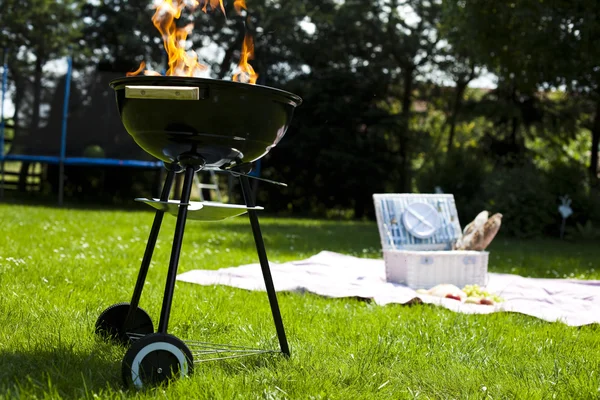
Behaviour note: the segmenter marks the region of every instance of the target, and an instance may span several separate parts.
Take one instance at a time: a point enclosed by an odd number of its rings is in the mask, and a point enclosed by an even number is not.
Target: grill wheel
[[[102,312],[98,318],[95,325],[95,333],[100,336],[126,346],[130,345],[132,340],[153,333],[154,329],[153,323],[150,317],[146,311],[138,307],[135,313],[132,324],[126,330],[124,326],[130,306],[129,302],[123,302],[112,305]]]
[[[167,383],[175,379],[181,379],[192,374],[193,370],[193,357],[191,351],[183,341],[172,335],[160,333],[155,333],[143,337],[133,343],[124,356],[122,363],[122,377],[125,385],[139,390]]]

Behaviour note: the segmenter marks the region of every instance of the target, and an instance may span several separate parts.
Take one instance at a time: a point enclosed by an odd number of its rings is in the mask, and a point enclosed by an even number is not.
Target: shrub
[[[579,163],[572,163],[556,162],[550,166],[547,173],[548,179],[548,191],[556,200],[556,209],[560,204],[559,197],[566,195],[571,199],[571,207],[574,213],[567,219],[567,226],[571,232],[580,232],[582,227],[591,226],[600,226],[600,192],[590,185],[589,176],[585,166]],[[554,231],[558,231],[555,227]]]
[[[549,184],[547,176],[530,164],[527,164],[511,168],[503,167],[495,169],[486,180],[483,186],[483,190],[485,194],[487,209],[491,212],[498,212],[503,213],[502,232],[517,237],[529,237],[542,235],[548,228],[556,223],[556,197],[547,190]]]
[[[481,188],[489,173],[489,167],[477,149],[472,148],[467,150],[457,149],[441,157],[445,157],[444,162],[431,162],[421,169],[416,179],[416,185],[419,192],[424,193],[433,193],[437,185],[446,193],[453,194],[455,199],[461,225],[464,226],[474,218],[485,206],[484,194]]]

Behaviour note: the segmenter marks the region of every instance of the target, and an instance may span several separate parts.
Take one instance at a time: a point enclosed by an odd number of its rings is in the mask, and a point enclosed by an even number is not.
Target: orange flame
[[[233,75],[233,81],[254,84],[256,83],[258,77],[253,68],[247,61],[254,59],[254,44],[253,37],[248,33],[246,33],[244,39],[241,52],[240,61],[238,67],[239,72]],[[234,0],[234,8],[238,14],[241,14],[242,9],[247,10],[245,0]]]
[[[146,64],[143,60],[138,68],[138,69],[132,72],[128,72],[127,71],[126,76],[134,76],[140,74],[144,69]]]
[[[193,24],[189,24],[181,29],[176,26],[176,20],[180,18],[183,9],[187,7],[192,11],[201,4],[203,12],[207,12],[210,5],[211,11],[219,7],[225,15],[223,0],[182,0],[164,0],[155,5],[156,10],[151,20],[162,36],[163,44],[168,56],[168,63],[169,67],[166,73],[169,76],[197,76],[208,67],[199,63],[197,54],[193,51],[185,51],[185,44],[187,37],[193,28]],[[142,72],[146,66],[143,61],[138,70],[127,74],[127,76],[134,76]],[[144,75],[161,75],[156,72],[145,70]]]
[[[165,74],[169,76],[197,76],[208,67],[199,63],[195,52],[186,52],[184,45],[188,35],[193,30],[193,24],[189,24],[182,28],[177,28],[175,20],[179,18],[183,9],[186,5],[183,1],[175,0],[174,4],[172,0],[166,0],[158,6],[152,20],[154,25],[162,35],[164,47],[168,55],[168,62],[169,68]],[[194,8],[199,4],[195,1],[190,7]]]
[[[233,81],[254,84],[256,83],[258,76],[255,72],[253,68],[248,62],[249,60],[253,59],[254,55],[254,44],[253,39],[251,35],[247,33],[244,38],[242,48],[240,61],[238,67],[239,72],[233,75]]]
[[[188,35],[192,32],[193,24],[189,24],[184,27],[178,28],[175,21],[179,19],[184,8],[188,8],[192,11],[201,6],[204,13],[219,8],[225,14],[223,0],[155,0],[155,12],[152,18],[153,24],[161,34],[163,40],[163,44],[168,56],[169,69],[165,72],[167,76],[198,76],[209,67],[198,62],[198,55],[193,51],[185,51],[185,45]],[[255,84],[258,77],[253,68],[247,61],[254,59],[254,43],[251,35],[246,33],[242,47],[238,71],[233,77],[233,81]],[[126,76],[134,76],[139,74],[143,71],[144,75],[161,75],[156,71],[144,70],[147,64],[142,61],[138,69],[133,72],[128,72]],[[238,14],[247,9],[245,0],[234,0],[233,6]]]
[[[234,3],[234,8],[238,14],[241,14],[241,10],[243,9],[245,10],[247,9],[246,5],[245,0],[235,0]]]
[[[210,6],[213,10],[218,6],[216,5],[220,6],[220,8],[224,15],[226,14],[222,0],[201,0],[201,3],[203,3],[203,6],[202,11],[206,13],[207,11],[207,6]]]

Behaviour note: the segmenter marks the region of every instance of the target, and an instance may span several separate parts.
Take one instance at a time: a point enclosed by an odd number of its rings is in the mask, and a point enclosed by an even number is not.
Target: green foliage
[[[69,48],[81,34],[82,22],[79,15],[83,1],[79,0],[64,0],[60,1],[48,0],[3,0],[3,8],[0,14],[0,48],[8,48],[13,55],[21,51],[31,51],[35,57],[40,58],[44,63],[54,58],[60,57],[66,53]]]
[[[549,171],[545,172],[548,180],[548,184],[547,191],[556,199],[567,194],[572,201],[571,206],[573,213],[567,220],[567,226],[575,228],[577,224],[584,226],[589,222],[597,225],[600,221],[600,195],[597,188],[593,187],[590,183],[585,167],[581,164],[573,162],[567,163],[556,162]],[[558,199],[555,208],[559,205]]]
[[[590,162],[589,152],[587,152],[591,145],[591,141],[588,132],[580,131],[571,139],[564,142],[537,137],[527,141],[527,148],[531,150],[533,154],[533,162],[542,170],[547,171],[555,165],[562,164],[566,164],[575,166],[580,169],[584,169]]]
[[[549,182],[546,176],[529,163],[513,168],[494,168],[482,186],[485,195],[487,210],[503,213],[502,228],[503,233],[522,238],[526,237],[539,236],[554,222],[558,220],[556,209],[556,197],[547,191]]]
[[[417,190],[424,193],[432,193],[438,185],[445,193],[452,193],[455,199],[462,226],[470,222],[481,210],[503,213],[502,233],[513,237],[528,237],[544,235],[559,236],[560,218],[557,210],[560,203],[558,198],[567,194],[572,200],[573,215],[566,221],[572,232],[577,232],[576,224],[598,223],[600,215],[600,198],[595,189],[590,186],[584,165],[571,163],[556,163],[545,169],[530,163],[507,167],[492,164],[488,158],[482,156],[482,150],[477,148],[456,149],[447,154],[445,159],[440,155],[430,154],[430,161],[422,166],[416,182]]]
[[[457,149],[447,154],[429,154],[430,160],[419,172],[416,182],[418,191],[422,193],[433,193],[436,187],[441,188],[444,193],[450,193],[454,196],[461,224],[464,228],[485,206],[485,194],[482,188],[489,174],[490,165],[481,156],[481,152],[476,148],[461,150]]]
[[[91,64],[98,65],[106,69],[113,69],[121,73],[135,70],[141,61],[145,61],[152,67],[159,71],[164,67],[164,52],[160,35],[152,23],[151,18],[154,11],[150,8],[151,2],[147,0],[131,0],[127,1],[115,0],[105,0],[96,2],[85,2],[81,13],[81,17],[84,24],[83,33],[83,39],[86,48],[82,57],[75,53],[75,59],[83,66]]]
[[[573,240],[588,240],[588,241],[600,239],[600,229],[595,227],[591,220],[589,220],[584,224],[576,223],[574,227],[570,227],[567,231],[566,238]]]
[[[567,163],[557,162],[550,167],[546,174],[548,181],[548,192],[558,199],[561,196],[568,195],[573,201],[572,207],[577,211],[578,203],[581,204],[584,200],[590,196],[590,185],[587,183],[585,167],[580,164],[574,163]]]
[[[519,96],[531,97],[537,90],[564,86],[570,91],[577,92],[591,104],[595,104],[595,122],[589,127],[592,135],[589,170],[592,180],[598,180],[598,151],[600,140],[600,109],[598,105],[600,90],[600,72],[597,67],[600,53],[594,44],[600,30],[597,6],[592,2],[552,1],[495,2],[492,7],[486,0],[471,0],[458,2],[444,1],[442,16],[443,33],[457,52],[470,51],[475,61],[484,65],[499,76],[500,86],[507,89],[516,106],[524,105]]]
[[[357,80],[355,74],[333,74],[324,76],[318,84],[305,79],[297,81],[293,90],[302,96],[306,102],[297,110],[292,127],[286,137],[265,161],[266,176],[290,183],[290,187],[286,189],[272,186],[264,186],[265,198],[269,200],[275,210],[285,210],[291,208],[294,212],[305,213],[315,212],[325,215],[326,209],[352,209],[358,219],[366,213],[373,215],[372,193],[384,191],[387,179],[389,160],[385,137],[387,133],[393,134],[397,126],[391,121],[379,122],[382,114],[373,104],[373,95],[382,86],[373,80]]]

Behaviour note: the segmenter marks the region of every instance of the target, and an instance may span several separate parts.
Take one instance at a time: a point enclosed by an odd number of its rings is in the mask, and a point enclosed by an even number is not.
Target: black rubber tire
[[[193,373],[193,355],[185,343],[176,337],[168,334],[155,333],[146,336],[134,342],[125,355],[122,362],[122,377],[125,385],[139,390],[167,383],[175,379],[185,378]]]
[[[152,320],[146,311],[138,307],[135,314],[132,325],[128,327],[123,327],[129,310],[130,304],[125,302],[112,305],[102,312],[98,318],[95,325],[95,334],[123,345],[129,345],[131,342],[131,337],[127,334],[132,333],[138,337],[148,335],[154,333],[154,328]]]

